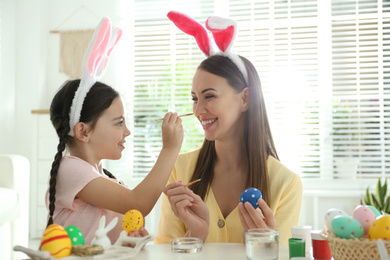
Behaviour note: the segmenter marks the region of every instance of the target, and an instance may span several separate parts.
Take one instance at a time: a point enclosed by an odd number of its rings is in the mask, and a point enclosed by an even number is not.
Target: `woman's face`
[[[212,74],[201,69],[198,69],[193,78],[193,81],[191,93],[193,101],[193,111],[195,115],[200,121],[205,132],[206,139],[210,141],[217,140],[230,140],[230,138],[240,138],[244,133],[245,120],[244,113],[248,107],[247,89],[244,89],[242,92],[238,93],[228,84],[225,78]]]
[[[129,136],[130,132],[125,123],[124,112],[124,107],[121,99],[119,97],[114,99],[110,107],[106,109],[98,120],[94,129],[90,132],[89,143],[90,147],[94,154],[94,157],[99,160],[104,159],[120,159],[122,155],[122,152],[125,148],[124,144],[125,142],[125,137]]]

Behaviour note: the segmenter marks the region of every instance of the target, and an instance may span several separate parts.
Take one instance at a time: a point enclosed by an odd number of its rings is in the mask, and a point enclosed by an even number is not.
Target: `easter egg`
[[[83,245],[85,244],[84,237],[80,229],[75,226],[69,226],[65,228],[65,229],[69,236],[71,240],[72,246],[77,245]]]
[[[358,221],[363,227],[364,231],[364,236],[366,237],[368,236],[368,232],[371,225],[376,219],[376,215],[375,214],[371,209],[366,206],[362,205],[360,205],[355,208],[355,209],[352,217]]]
[[[56,224],[52,224],[47,227],[42,238],[41,245],[41,250],[50,252],[53,257],[58,258],[69,256],[71,252],[72,244],[68,234],[62,226]]]
[[[390,240],[390,215],[381,215],[373,222],[369,230],[369,239],[373,240],[374,239],[381,239]]]
[[[332,230],[332,222],[335,217],[340,215],[343,216],[347,216],[349,215],[342,210],[341,210],[334,208],[330,208],[325,215],[325,221],[326,227],[328,230]]]
[[[371,205],[367,205],[367,207],[371,209],[374,213],[376,216],[377,217],[382,215],[379,210],[375,208],[375,207]]]
[[[247,202],[251,203],[252,205],[255,209],[259,207],[258,203],[258,199],[262,198],[262,193],[256,188],[249,188],[242,192],[242,193],[240,197],[240,202],[244,203]]]
[[[122,229],[128,232],[128,233],[132,232],[136,230],[138,231],[143,225],[144,223],[142,213],[137,210],[133,209],[135,210],[130,210],[123,216],[121,224],[122,224]]]
[[[354,238],[359,238],[363,237],[364,233],[364,230],[362,225],[355,219],[351,217],[347,216],[340,216],[340,215],[333,218],[332,223],[332,227],[333,231],[338,237],[347,239]]]

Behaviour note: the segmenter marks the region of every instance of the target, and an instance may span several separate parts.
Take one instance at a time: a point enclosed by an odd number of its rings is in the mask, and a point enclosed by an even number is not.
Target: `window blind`
[[[384,2],[382,6],[380,1],[334,1],[332,3],[332,92],[333,126],[333,150],[335,166],[334,173],[336,177],[354,174],[351,170],[357,171],[357,177],[382,177],[390,173],[389,162],[389,137],[390,115],[389,110],[390,98],[388,77],[389,53],[389,25],[388,5]]]
[[[133,130],[133,177],[144,177],[153,166],[162,147],[161,121],[154,123],[153,119],[161,118],[169,111],[175,111],[181,114],[192,112],[192,102],[190,93],[192,85],[192,78],[199,63],[204,57],[191,37],[184,34],[174,26],[166,16],[169,11],[173,9],[169,7],[174,5],[175,10],[191,10],[191,16],[203,22],[207,18],[207,14],[214,12],[214,5],[208,1],[175,2],[169,1],[135,1],[134,40],[134,94],[132,100],[129,100],[128,109],[133,117],[129,120],[134,123]],[[203,131],[195,118],[194,116],[182,118],[185,131],[185,136],[181,150],[181,154],[198,148],[203,140]]]
[[[133,36],[131,61],[133,65],[131,72],[134,76],[131,80],[126,102],[132,135],[130,139],[131,145],[124,154],[130,159],[125,171],[136,177],[144,177],[153,166],[162,145],[160,124],[151,120],[161,117],[169,110],[185,113],[192,111],[190,92],[192,77],[197,66],[204,58],[191,36],[186,35],[176,28],[166,17],[168,11],[177,10],[190,15],[203,24],[210,14],[230,17],[238,21],[239,33],[232,51],[250,59],[257,69],[261,80],[272,132],[281,162],[305,178],[320,178],[325,179],[346,178],[384,177],[389,175],[390,149],[390,4],[384,1],[358,0],[339,1],[335,0],[257,0],[193,1],[189,2],[173,1],[146,1],[136,0],[134,4],[134,19],[131,25]],[[194,117],[183,118],[185,137],[181,152],[186,152],[200,147],[204,136],[203,131]]]
[[[282,162],[294,171],[304,176],[318,175],[320,171],[319,107],[318,77],[319,49],[317,9],[317,1],[247,1],[244,5],[243,1],[230,1],[229,8],[229,16],[238,21],[239,33],[234,49],[238,53],[250,59],[257,69],[261,80],[268,114],[277,151]]]

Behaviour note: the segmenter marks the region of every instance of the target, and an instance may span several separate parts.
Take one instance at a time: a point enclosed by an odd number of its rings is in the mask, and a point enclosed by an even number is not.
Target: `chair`
[[[18,252],[13,252],[13,247],[17,244],[28,248],[29,238],[29,193],[30,165],[28,159],[20,155],[6,154],[0,154],[0,259],[8,260],[9,259],[20,259],[25,258],[25,255]]]

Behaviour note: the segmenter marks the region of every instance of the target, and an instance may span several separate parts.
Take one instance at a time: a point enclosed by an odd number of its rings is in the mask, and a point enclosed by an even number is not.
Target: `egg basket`
[[[377,246],[377,240],[370,240],[367,238],[360,238],[346,239],[337,237],[334,233],[328,230],[323,230],[319,235],[328,242],[334,260],[380,260],[381,258]],[[390,240],[383,240],[384,243],[389,255],[390,251]]]

